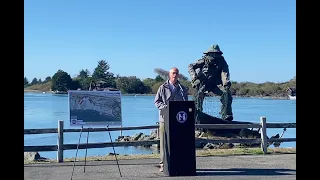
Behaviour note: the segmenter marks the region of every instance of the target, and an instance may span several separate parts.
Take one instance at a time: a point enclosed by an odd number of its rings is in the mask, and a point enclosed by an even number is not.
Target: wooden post
[[[57,161],[59,162],[63,162],[63,136],[64,126],[64,122],[63,120],[59,120],[58,123],[58,142],[57,157]]]
[[[261,148],[264,154],[268,153],[267,152],[267,137],[266,122],[266,117],[262,116],[261,118],[260,116],[261,127],[262,125],[261,132]]]

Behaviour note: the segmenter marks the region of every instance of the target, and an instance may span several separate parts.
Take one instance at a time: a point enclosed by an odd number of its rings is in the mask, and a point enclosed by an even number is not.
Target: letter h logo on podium
[[[186,122],[187,118],[187,113],[183,111],[179,111],[176,116],[176,118],[179,123],[183,123]]]

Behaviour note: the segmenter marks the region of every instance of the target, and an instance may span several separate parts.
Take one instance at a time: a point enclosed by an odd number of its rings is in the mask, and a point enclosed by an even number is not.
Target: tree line
[[[160,85],[166,80],[168,79],[168,71],[159,68],[153,69],[157,75],[153,78],[140,79],[135,76],[124,76],[116,75],[109,70],[110,66],[108,62],[104,60],[99,60],[96,68],[94,69],[92,75],[88,69],[84,69],[80,70],[76,77],[71,78],[70,74],[60,69],[51,77],[47,76],[44,80],[33,78],[31,82],[24,76],[24,84],[25,88],[30,90],[51,91],[67,92],[69,90],[75,90],[79,89],[84,90],[89,90],[90,86],[93,84],[101,83],[101,88],[114,88],[119,90],[124,94],[155,94]],[[296,77],[294,77],[290,80],[282,83],[268,82],[263,83],[241,82],[232,81],[231,91],[234,96],[243,96],[247,97],[258,96],[262,96],[283,97],[287,96],[287,88],[296,86]],[[180,78],[180,82],[189,89],[189,94],[192,95],[195,91],[187,77],[181,74]]]

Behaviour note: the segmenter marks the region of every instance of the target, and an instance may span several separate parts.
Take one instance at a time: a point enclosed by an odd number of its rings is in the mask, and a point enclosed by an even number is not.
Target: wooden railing
[[[77,144],[65,144],[63,139],[64,133],[69,132],[80,132],[82,129],[64,129],[64,121],[59,119],[58,124],[58,128],[36,129],[24,129],[24,135],[33,134],[58,133],[58,141],[57,145],[31,146],[24,146],[24,152],[30,152],[53,151],[57,151],[57,162],[63,162],[63,150],[94,148],[98,148],[126,146],[143,146],[157,144],[159,145],[159,139],[153,140],[133,141],[115,142],[95,143]],[[261,138],[250,138],[242,139],[238,138],[218,139],[212,139],[196,138],[196,143],[245,143],[250,144],[261,143],[262,152],[263,151],[265,155],[267,152],[267,147],[268,143],[279,142],[289,142],[296,141],[296,138],[273,138],[267,139],[267,128],[296,128],[296,123],[266,123],[266,117],[260,117],[260,123],[244,124],[196,124],[195,127],[197,128],[214,129],[233,129],[256,128],[261,128]],[[159,125],[152,125],[150,126],[122,127],[98,128],[83,128],[82,132],[92,132],[115,131],[131,130],[148,129],[158,129]]]

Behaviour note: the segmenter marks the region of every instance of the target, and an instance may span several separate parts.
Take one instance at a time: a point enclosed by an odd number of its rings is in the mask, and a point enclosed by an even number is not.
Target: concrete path
[[[84,162],[77,162],[75,168],[72,180],[95,180],[118,179],[179,179],[188,180],[195,179],[200,180],[205,179],[230,180],[234,179],[241,180],[252,180],[256,179],[261,180],[291,180],[296,179],[296,154],[280,154],[278,155],[257,155],[235,156],[223,156],[201,157],[197,157],[197,176],[191,177],[167,177],[162,173],[158,171],[158,159],[120,160],[119,163],[122,176],[121,178],[116,161],[97,161],[87,162],[85,168],[86,172],[84,174]],[[66,163],[36,164],[24,165],[24,180],[70,180],[71,178],[73,166],[73,162],[68,162]]]

